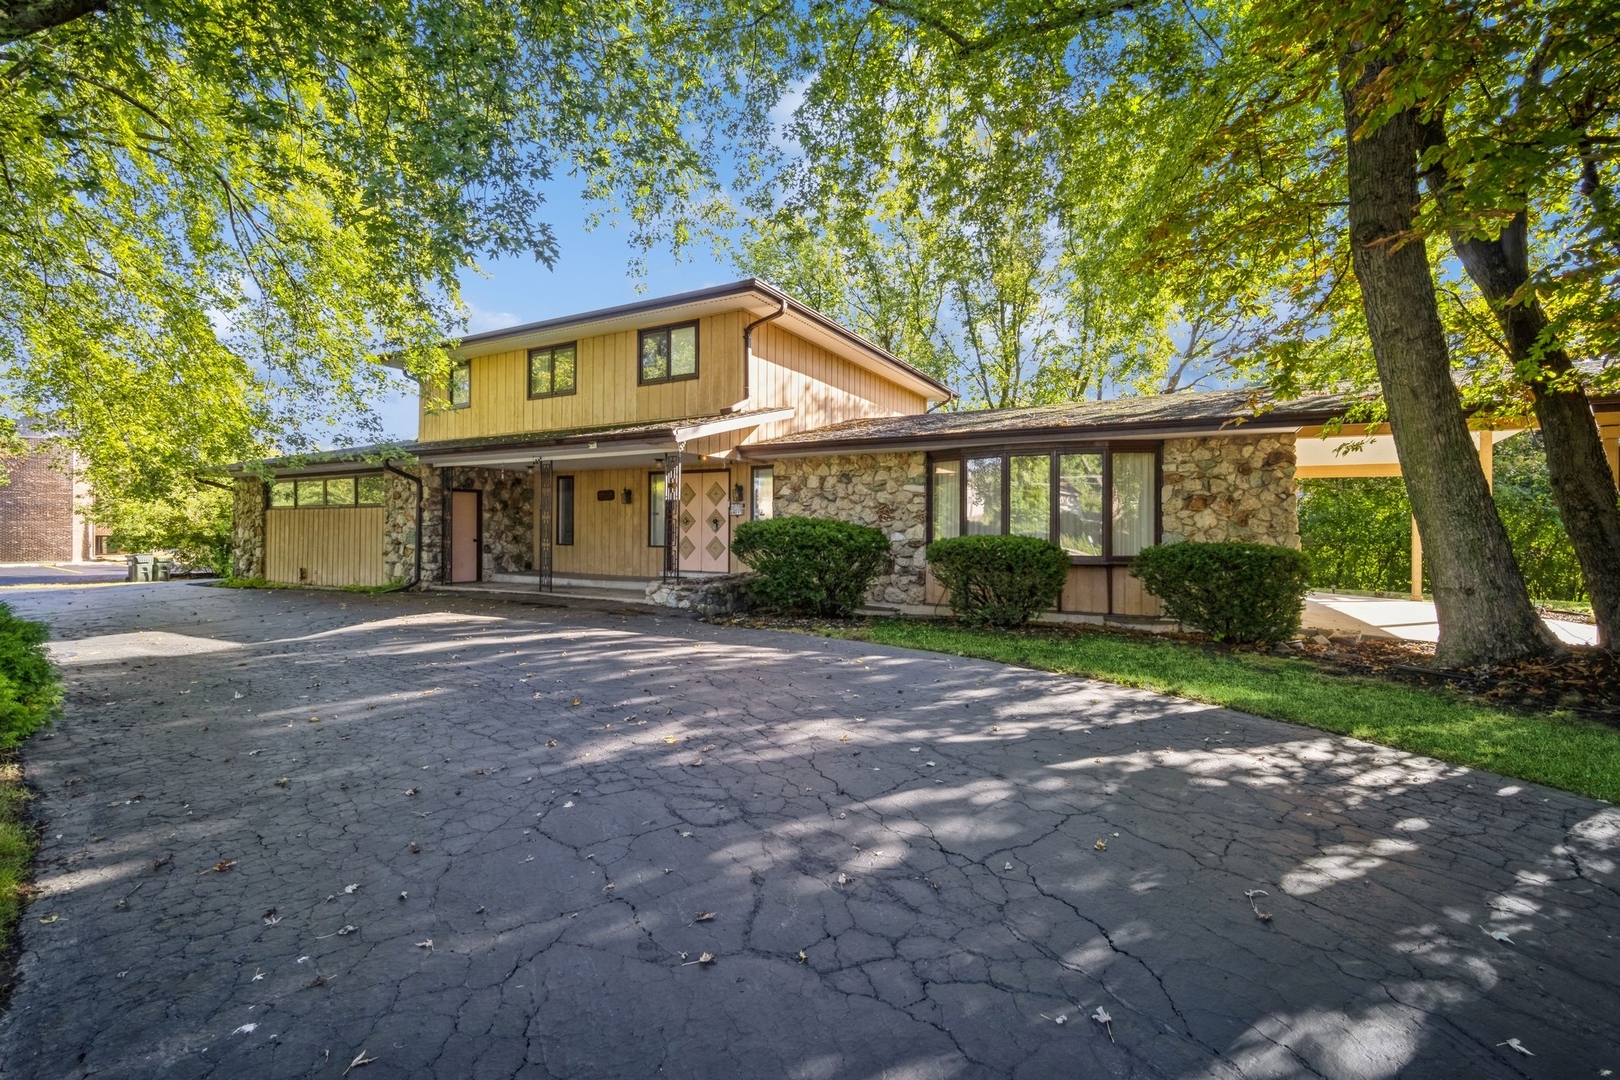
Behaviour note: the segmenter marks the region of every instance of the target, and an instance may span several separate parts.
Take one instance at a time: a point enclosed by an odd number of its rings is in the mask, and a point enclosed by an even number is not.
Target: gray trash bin
[[[158,581],[167,581],[171,579],[173,558],[165,556],[159,556],[155,558],[152,570],[151,580]]]
[[[155,557],[150,554],[131,554],[126,556],[128,567],[128,582],[152,581],[155,561]]]

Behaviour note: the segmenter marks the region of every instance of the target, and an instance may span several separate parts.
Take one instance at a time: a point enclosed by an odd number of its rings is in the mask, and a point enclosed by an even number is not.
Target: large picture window
[[[1158,541],[1158,450],[1144,450],[1136,443],[1129,448],[1083,447],[990,454],[959,453],[931,455],[929,470],[929,540],[980,534],[1008,534],[1050,539],[1077,560],[1126,560]]]
[[[694,322],[641,331],[639,337],[639,357],[638,380],[641,384],[648,384],[696,378],[698,373],[698,324]]]
[[[529,398],[536,398],[574,394],[576,390],[577,358],[577,345],[573,342],[530,350],[528,357]]]

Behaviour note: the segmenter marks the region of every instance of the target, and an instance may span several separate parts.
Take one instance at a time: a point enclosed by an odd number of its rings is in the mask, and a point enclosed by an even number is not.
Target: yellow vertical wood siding
[[[750,374],[749,408],[792,406],[796,411],[793,419],[757,429],[745,442],[756,442],[854,419],[917,414],[928,410],[924,397],[770,323],[754,331],[754,358]]]
[[[566,430],[715,415],[743,398],[742,333],[748,313],[740,310],[699,319],[699,365],[697,378],[639,386],[638,330],[632,330],[578,339],[575,394],[533,399],[528,398],[527,348],[471,358],[471,403],[467,408],[429,411],[424,404],[420,415],[420,439],[430,441],[525,432]],[[647,328],[663,325],[653,320]]]
[[[653,577],[662,574],[663,547],[649,547],[649,477],[658,470],[653,467],[571,472],[558,467],[556,476],[574,476],[574,544],[553,546],[553,572],[558,575],[619,576]],[[613,491],[614,501],[597,501],[598,490]],[[632,501],[628,506],[621,501],[624,488],[632,490]]]
[[[383,566],[383,533],[384,511],[381,507],[310,509],[271,509],[266,512],[265,552],[265,579],[280,583],[330,586],[387,584]],[[300,569],[308,573],[301,581]]]

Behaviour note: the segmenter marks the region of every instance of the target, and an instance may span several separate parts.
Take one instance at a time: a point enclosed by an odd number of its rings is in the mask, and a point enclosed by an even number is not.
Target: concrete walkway
[[[1596,1077],[1620,1066],[1620,813],[1604,804],[1307,730],[1128,689],[961,659],[795,635],[718,628],[670,617],[530,607],[465,597],[231,591],[178,584],[8,594],[21,613],[50,619],[68,682],[67,716],[24,750],[44,829],[36,900],[23,917],[21,980],[0,1029],[6,1077],[339,1078],[413,1077],[963,1078]]]
[[[1359,633],[1369,637],[1383,637],[1432,642],[1438,641],[1438,622],[1433,602],[1425,601],[1315,592],[1308,594],[1302,626],[1327,633]],[[1566,644],[1595,645],[1597,637],[1595,624],[1548,619],[1545,624]]]

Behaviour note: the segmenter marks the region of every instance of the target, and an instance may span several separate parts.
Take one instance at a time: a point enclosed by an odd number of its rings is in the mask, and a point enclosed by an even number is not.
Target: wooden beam
[[[1493,475],[1493,433],[1489,430],[1480,430],[1479,435],[1479,457],[1481,467],[1489,489],[1494,490]]]
[[[1606,450],[1609,465],[1618,485],[1620,485],[1620,435],[1606,440]]]
[[[1400,463],[1347,463],[1340,464],[1295,466],[1295,479],[1345,478],[1398,476],[1402,475]]]
[[[1338,430],[1331,433],[1333,436],[1354,439],[1391,434],[1390,424],[1386,423],[1376,424],[1346,423]],[[1299,428],[1296,434],[1296,440],[1321,437],[1328,429],[1323,425],[1313,425]]]
[[[1411,563],[1410,594],[1411,600],[1422,601],[1423,560],[1422,545],[1417,523],[1414,516],[1411,521]]]

